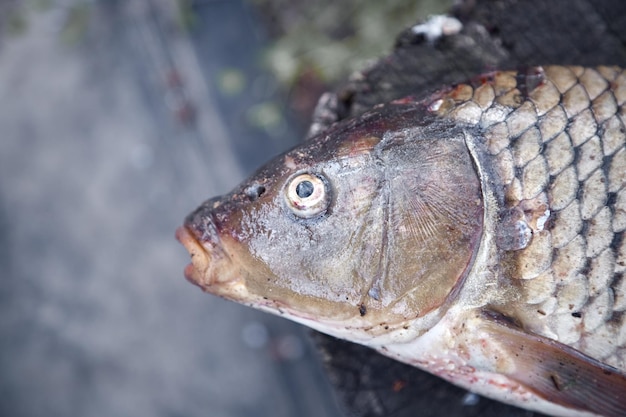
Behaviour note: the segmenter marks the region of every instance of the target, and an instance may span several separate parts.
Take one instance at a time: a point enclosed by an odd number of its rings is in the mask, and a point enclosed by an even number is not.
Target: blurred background
[[[305,330],[291,323],[201,293],[184,280],[182,272],[189,256],[172,235],[186,214],[207,198],[229,190],[271,156],[300,141],[318,96],[354,71],[390,50],[396,33],[428,14],[446,11],[449,2],[363,1],[205,0],[1,0],[0,7],[0,416],[269,416],[343,416]]]

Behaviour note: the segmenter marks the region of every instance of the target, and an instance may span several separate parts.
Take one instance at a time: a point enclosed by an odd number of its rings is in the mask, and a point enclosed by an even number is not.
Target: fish
[[[187,279],[208,293],[293,320],[326,334],[370,347],[387,356],[429,372],[470,391],[516,406],[556,416],[626,416],[626,71],[618,67],[542,66],[486,72],[459,84],[400,98],[377,106],[358,116],[337,122],[266,164],[227,195],[208,199],[189,215],[175,234],[192,258],[184,272]]]

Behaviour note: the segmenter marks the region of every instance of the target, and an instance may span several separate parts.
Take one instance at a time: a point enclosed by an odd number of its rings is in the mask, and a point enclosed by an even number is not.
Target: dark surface
[[[371,417],[389,416],[398,417],[428,417],[451,416],[477,417],[490,416],[527,417],[541,415],[493,401],[470,393],[446,382],[437,377],[384,357],[364,347],[347,342],[341,341],[316,333],[315,339],[324,355],[325,362],[329,371],[331,382],[335,385],[346,408],[348,416]]]
[[[503,0],[489,1],[464,1],[453,13],[463,22],[464,28],[459,34],[429,42],[407,30],[399,35],[395,50],[354,81],[347,83],[338,93],[340,101],[338,118],[361,113],[375,104],[408,95],[419,95],[444,85],[462,81],[485,71],[545,64],[598,65],[613,65],[626,66],[626,3],[620,0],[528,1]],[[466,392],[428,374],[386,358],[366,348],[334,339],[320,334],[315,337],[323,355],[331,379],[348,410],[348,415],[358,417],[383,416],[406,417],[431,416],[522,416],[541,415],[482,398],[468,397]]]
[[[396,50],[365,73],[363,81],[349,83],[341,95],[349,101],[351,115],[375,104],[406,95],[427,91],[443,85],[459,82],[485,71],[535,65],[560,64],[591,66],[596,65],[623,65],[626,61],[626,3],[618,0],[558,0],[546,2],[532,1],[479,0],[464,2],[453,10],[453,15],[464,23],[462,33],[430,42],[406,30],[399,35]]]

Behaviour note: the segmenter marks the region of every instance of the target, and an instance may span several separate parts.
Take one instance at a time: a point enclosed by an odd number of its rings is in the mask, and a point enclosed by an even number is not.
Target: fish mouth
[[[184,270],[184,274],[187,280],[193,284],[198,286],[205,291],[215,293],[219,292],[217,287],[223,287],[236,281],[241,281],[240,277],[234,274],[232,266],[232,261],[220,244],[212,240],[205,242],[195,232],[195,228],[189,228],[188,225],[180,226],[176,231],[176,238],[189,252],[191,259],[191,263],[186,266]]]
[[[247,289],[245,277],[242,275],[241,268],[234,267],[234,262],[221,245],[214,241],[205,242],[197,236],[196,229],[183,225],[176,230],[176,238],[188,251],[191,257],[191,263],[184,268],[184,275],[189,282],[199,287],[204,291],[229,300],[240,302],[250,301],[252,296]]]
[[[193,284],[203,288],[212,284],[210,268],[211,268],[211,255],[200,243],[193,235],[191,231],[186,226],[182,226],[177,229],[175,234],[176,238],[186,249],[189,253],[192,261],[184,268],[184,274],[186,279]]]

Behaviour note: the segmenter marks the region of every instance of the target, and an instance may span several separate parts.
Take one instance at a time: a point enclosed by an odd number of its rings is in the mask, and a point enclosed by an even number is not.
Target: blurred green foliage
[[[217,85],[221,93],[226,96],[235,96],[241,94],[245,89],[247,82],[246,77],[242,71],[236,68],[229,68],[231,67],[221,70],[217,77]]]
[[[28,30],[29,20],[38,13],[54,11],[54,19],[59,34],[65,42],[74,43],[80,41],[86,33],[89,23],[91,8],[94,2],[93,0],[72,0],[68,1],[54,0],[5,0],[0,2],[0,38],[4,35],[15,36],[19,35]]]
[[[61,30],[62,39],[66,42],[71,43],[75,43],[80,41],[86,33],[88,28],[90,15],[90,10],[91,4],[86,2],[78,2],[67,9],[66,12],[64,23]]]
[[[6,23],[6,30],[9,35],[18,35],[24,32],[27,28],[27,22],[26,18],[23,13],[18,10],[13,10],[8,13]]]
[[[193,11],[193,4],[192,0],[176,0],[177,7],[178,13],[178,18],[179,24],[182,28],[191,29],[197,22],[197,18]]]
[[[304,73],[313,73],[323,81],[329,83],[345,77],[350,73],[367,65],[368,60],[376,59],[390,51],[396,37],[402,30],[431,15],[445,13],[452,6],[453,0],[320,0],[312,2],[308,0],[251,0],[259,9],[274,40],[266,55],[266,63],[281,81],[290,84]]]

